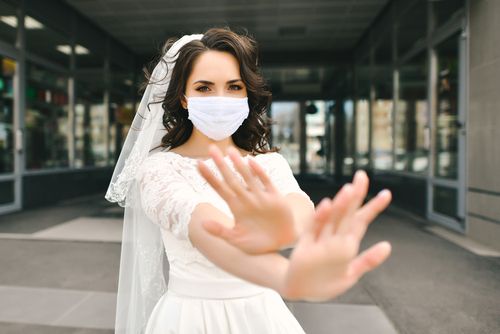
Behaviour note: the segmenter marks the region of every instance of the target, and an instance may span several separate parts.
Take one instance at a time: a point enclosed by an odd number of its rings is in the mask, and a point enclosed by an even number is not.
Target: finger
[[[321,222],[326,222],[329,216],[328,217],[329,211],[329,209],[331,205],[331,199],[327,197],[324,197],[318,204],[315,209],[314,216],[314,218],[313,218],[316,223]]]
[[[316,224],[316,228],[315,235],[318,236],[323,230],[325,224],[333,225],[333,228],[329,228],[333,234],[335,227],[335,225],[339,224],[344,217],[348,208],[348,206],[352,196],[352,184],[345,184],[341,189],[336,195],[333,199],[327,213],[328,219],[324,221],[320,221]]]
[[[348,271],[348,276],[356,281],[362,276],[366,273],[374,269],[383,263],[389,256],[391,252],[391,245],[388,241],[384,241],[378,243],[375,245],[364,251],[359,255],[350,263]]]
[[[312,223],[308,227],[307,233],[313,234],[314,241],[317,241],[317,239],[324,227],[328,225],[331,203],[331,199],[325,196],[319,203],[316,207],[312,219],[313,219]]]
[[[239,151],[233,147],[228,147],[228,154],[233,162],[236,169],[242,176],[248,188],[252,192],[257,192],[262,189],[258,186],[256,177],[252,174],[249,166],[242,160],[241,155]]]
[[[353,200],[354,204],[357,209],[363,202],[365,197],[367,196],[369,183],[369,179],[365,171],[361,170],[359,170],[354,174],[353,184],[355,188],[355,197]]]
[[[385,189],[379,193],[360,209],[358,211],[355,216],[355,222],[351,233],[361,240],[367,229],[369,224],[390,204],[392,198],[392,194],[389,190]]]
[[[274,185],[266,172],[261,165],[254,160],[253,157],[249,157],[249,162],[248,162],[252,172],[257,176],[264,186],[267,191],[271,193],[277,193],[278,191]]]
[[[217,237],[223,239],[228,242],[231,243],[234,238],[234,233],[232,228],[228,228],[221,224],[215,221],[211,220],[205,220],[207,221],[202,221],[202,225],[204,229],[212,235]]]
[[[222,153],[219,148],[215,145],[211,144],[209,147],[209,153],[213,159],[221,173],[226,183],[229,187],[238,197],[242,197],[248,201],[247,191],[242,185],[240,181],[238,180],[230,169],[223,157]]]
[[[212,187],[225,201],[229,203],[231,199],[235,197],[235,193],[221,180],[217,177],[213,173],[207,165],[202,161],[198,161],[198,170],[203,177]]]
[[[363,170],[358,170],[355,174],[353,181],[353,195],[348,207],[347,210],[346,216],[353,216],[354,214],[363,203],[364,199],[368,192],[369,178]],[[352,219],[344,219],[337,227],[334,231],[334,233],[345,233],[352,229],[353,221]]]

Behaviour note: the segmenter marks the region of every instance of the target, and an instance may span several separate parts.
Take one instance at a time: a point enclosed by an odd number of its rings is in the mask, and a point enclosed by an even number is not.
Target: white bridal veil
[[[116,165],[108,188],[105,197],[108,201],[117,203],[125,208],[123,228],[120,265],[115,326],[115,334],[136,334],[143,333],[145,326],[154,307],[159,299],[166,291],[166,283],[163,273],[163,265],[165,261],[165,252],[163,246],[159,227],[151,222],[142,209],[139,196],[138,186],[135,179],[138,168],[144,159],[149,155],[151,150],[159,146],[166,130],[162,123],[164,110],[161,103],[148,104],[163,100],[169,86],[172,70],[181,47],[194,40],[200,40],[204,34],[185,35],[174,43],[163,57],[163,61],[159,61],[152,73],[150,82],[147,86],[125,141]]]

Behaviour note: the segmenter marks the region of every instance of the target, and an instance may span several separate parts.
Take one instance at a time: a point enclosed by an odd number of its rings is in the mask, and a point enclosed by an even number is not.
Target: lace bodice
[[[170,271],[177,275],[193,277],[234,277],[216,266],[193,246],[188,236],[188,225],[191,215],[197,204],[204,202],[211,204],[232,218],[234,217],[227,204],[200,174],[197,169],[197,159],[186,157],[174,152],[164,151],[155,153],[146,158],[139,168],[137,175],[137,180],[139,185],[141,205],[146,215],[152,222],[160,227],[165,248],[170,265]],[[253,157],[265,170],[278,190],[284,195],[293,192],[302,194],[310,200],[309,196],[300,188],[286,159],[277,151],[258,155]],[[203,160],[219,179],[223,177],[212,159]],[[237,173],[229,157],[225,156],[225,160],[238,178],[243,181],[241,175]],[[243,159],[248,160],[246,155]]]

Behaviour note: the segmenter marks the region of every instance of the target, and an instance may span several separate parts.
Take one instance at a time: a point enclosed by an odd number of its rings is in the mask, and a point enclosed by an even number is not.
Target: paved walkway
[[[101,194],[63,203],[56,206],[0,216],[0,324],[0,333],[45,334],[73,333],[84,334],[113,333],[116,291],[119,265],[122,209],[104,200]],[[356,334],[354,333],[500,333],[500,258],[476,255],[432,233],[417,221],[390,210],[371,225],[362,247],[371,245],[380,240],[389,240],[393,246],[393,255],[382,267],[364,277],[353,289],[332,301],[318,304],[297,302],[287,304],[309,334],[336,333]]]

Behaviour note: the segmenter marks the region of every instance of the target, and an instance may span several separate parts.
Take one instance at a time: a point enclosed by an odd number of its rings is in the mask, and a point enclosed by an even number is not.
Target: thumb
[[[213,220],[206,220],[201,222],[204,229],[212,235],[223,239],[227,241],[231,240],[233,235],[232,234],[232,229],[228,228],[221,224]]]

